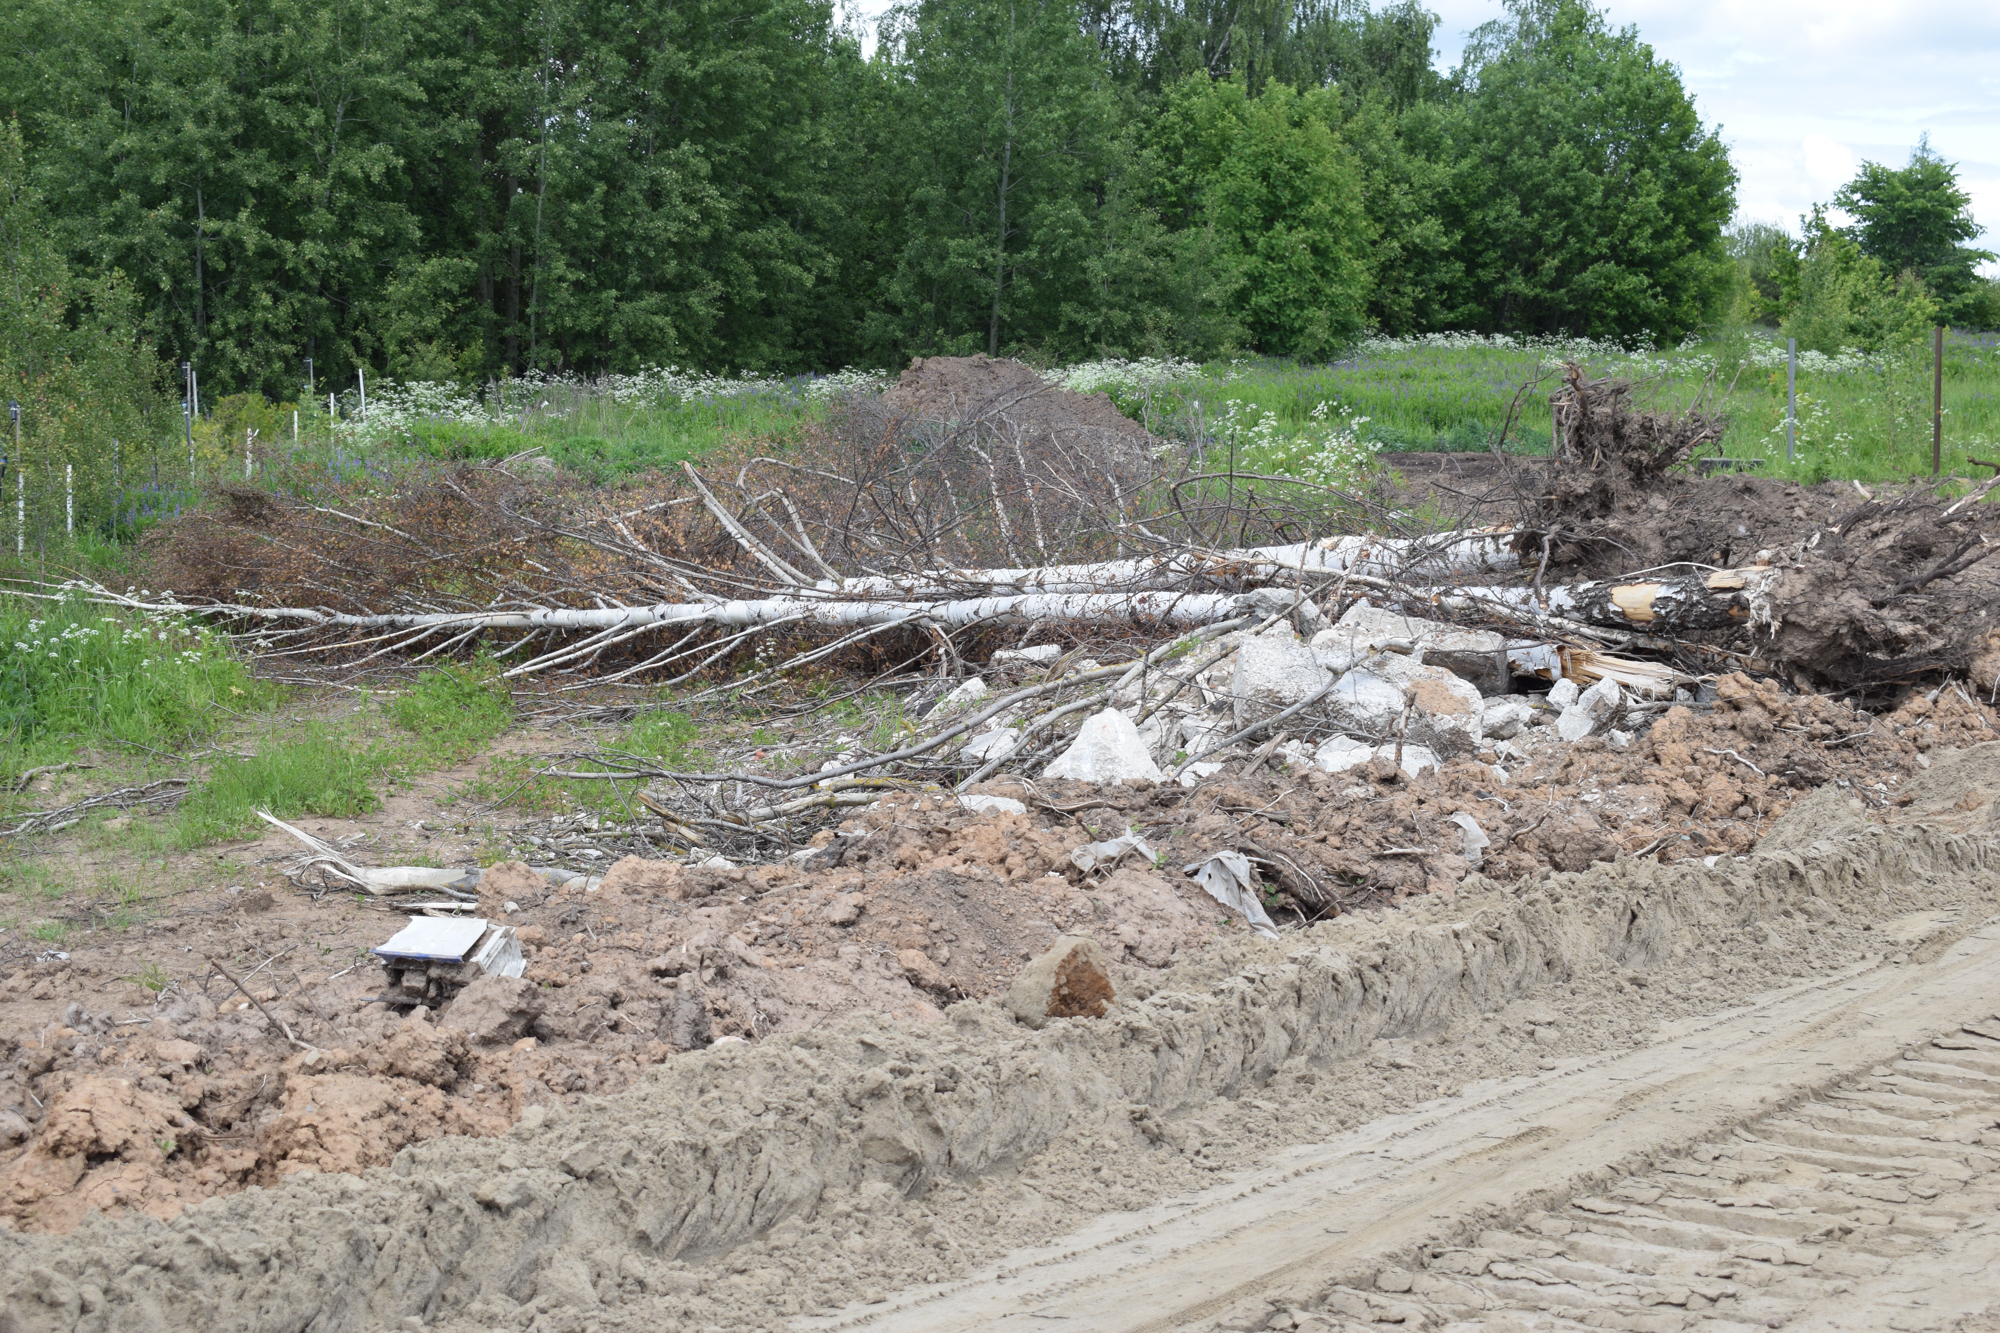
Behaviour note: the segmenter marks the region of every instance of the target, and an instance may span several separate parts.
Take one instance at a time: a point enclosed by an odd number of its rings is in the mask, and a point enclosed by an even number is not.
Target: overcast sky
[[[1979,245],[2000,251],[2000,0],[1923,0],[1809,0],[1610,0],[1605,6],[1614,24],[1633,24],[1661,56],[1679,66],[1705,123],[1719,125],[1741,177],[1737,199],[1740,219],[1777,223],[1792,231],[1813,202],[1828,200],[1865,159],[1901,166],[1922,133],[1945,159],[1955,162],[1986,232]],[[1436,38],[1441,69],[1456,64],[1468,30],[1503,13],[1499,0],[1427,0],[1443,20]],[[851,12],[873,16],[887,8],[887,0],[847,0]]]

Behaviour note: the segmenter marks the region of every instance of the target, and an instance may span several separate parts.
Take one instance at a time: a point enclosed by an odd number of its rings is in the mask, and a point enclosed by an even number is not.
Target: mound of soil
[[[1036,371],[1021,362],[977,356],[916,358],[882,398],[893,411],[921,420],[964,424],[983,417],[999,418],[1032,436],[1064,436],[1088,432],[1117,437],[1144,438],[1145,432],[1140,425],[1122,414],[1106,394],[1079,394],[1049,385]]]
[[[723,869],[626,858],[592,890],[560,888],[518,864],[494,867],[481,887],[492,916],[510,899],[529,965],[522,981],[481,981],[438,1012],[395,1010],[375,999],[385,979],[363,950],[392,934],[400,919],[342,898],[218,894],[148,928],[146,947],[163,956],[230,957],[269,1010],[314,1049],[297,1050],[220,977],[193,975],[155,997],[136,983],[135,945],[118,936],[19,967],[0,988],[0,1219],[19,1229],[67,1231],[92,1210],[173,1216],[191,1201],[308,1171],[355,1171],[389,1162],[403,1145],[440,1136],[501,1134],[530,1109],[619,1091],[680,1050],[834,1028],[862,1013],[930,1024],[953,1002],[1001,996],[1024,964],[1065,932],[1093,936],[1129,977],[1196,959],[1246,930],[1178,870],[1223,849],[1254,857],[1278,921],[1452,894],[1474,872],[1515,883],[1641,852],[1665,861],[1746,854],[1805,791],[1830,784],[1881,811],[1894,811],[1937,752],[1999,737],[1992,709],[1951,687],[1882,716],[1734,675],[1719,682],[1714,704],[1669,709],[1622,751],[1595,739],[1566,745],[1541,725],[1516,738],[1527,762],[1468,756],[1412,780],[1384,761],[1334,777],[1302,764],[1243,776],[1241,761],[1196,788],[999,783],[983,791],[1028,802],[1027,814],[978,813],[928,795],[896,794],[819,837],[820,849],[781,864]],[[1073,848],[1136,828],[1157,853],[1086,875],[1069,858]],[[1474,819],[1490,845],[1470,850],[1459,816]]]
[[[1155,1203],[1238,1166],[1487,1078],[1513,1077],[1565,1058],[1635,1047],[1666,1021],[1733,1008],[1794,978],[1848,966],[1896,941],[1885,927],[1918,913],[1979,919],[1995,901],[1989,874],[2000,745],[1951,756],[1910,785],[1911,803],[1874,814],[1838,791],[1801,803],[1777,833],[1786,853],[1695,869],[1632,860],[1512,886],[1477,878],[1453,901],[1430,896],[1403,916],[1350,915],[1279,942],[1242,939],[1158,973],[1121,970],[1119,1004],[1103,1019],[1061,1019],[1031,1033],[992,1004],[955,1005],[946,1024],[900,1024],[863,1016],[839,1029],[673,1057],[635,1089],[577,1114],[537,1107],[504,1140],[453,1138],[412,1147],[384,1171],[296,1176],[267,1191],[208,1202],[167,1224],[112,1218],[68,1236],[0,1235],[0,1288],[25,1329],[73,1328],[84,1308],[121,1327],[236,1327],[271,1309],[330,1330],[391,1327],[416,1317],[427,1327],[761,1327],[908,1284],[959,1279],[1010,1247],[1068,1233],[1092,1216]],[[94,1091],[90,1121],[63,1139],[115,1156],[171,1112]],[[402,1067],[440,1080],[459,1057],[454,1038],[408,1038]]]
[[[1067,853],[1089,839],[1038,814],[981,814],[924,796],[879,804],[808,862],[720,870],[627,858],[590,891],[559,889],[521,865],[496,866],[483,885],[496,916],[505,893],[529,962],[522,981],[485,978],[437,1012],[396,1010],[376,1000],[384,975],[360,951],[393,933],[400,919],[343,900],[226,895],[149,928],[151,947],[233,959],[267,1008],[313,1050],[293,1049],[246,999],[214,976],[152,996],[137,984],[120,940],[25,964],[0,985],[0,1136],[0,1220],[19,1229],[67,1231],[92,1211],[174,1216],[191,1201],[308,1171],[352,1172],[387,1163],[403,1145],[440,1136],[501,1134],[529,1108],[618,1091],[679,1050],[836,1026],[865,1011],[905,1022],[938,1022],[947,1003],[1002,994],[1023,965],[1069,929],[1098,934],[1115,960],[1151,969],[1243,929],[1185,880],[1137,862],[1088,882]],[[288,962],[308,940],[327,964]]]

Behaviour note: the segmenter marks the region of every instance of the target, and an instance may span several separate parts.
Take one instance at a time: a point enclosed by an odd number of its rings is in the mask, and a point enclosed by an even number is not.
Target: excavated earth
[[[256,889],[201,895],[133,937],[106,932],[0,977],[0,1220],[21,1231],[68,1231],[93,1212],[174,1218],[189,1203],[306,1173],[387,1166],[404,1147],[443,1135],[502,1136],[532,1107],[559,1107],[628,1089],[678,1052],[833,1028],[860,1014],[937,1025],[955,1002],[998,998],[1027,961],[1065,932],[1093,935],[1132,979],[1195,960],[1245,931],[1179,871],[1214,851],[1241,850],[1269,869],[1272,912],[1291,929],[1338,910],[1370,916],[1435,895],[1448,899],[1474,874],[1509,884],[1631,856],[1708,866],[1758,846],[1802,794],[1829,785],[1878,811],[1896,811],[1937,754],[2000,737],[1991,709],[1950,687],[1880,717],[1735,675],[1718,681],[1711,702],[1653,711],[1626,751],[1595,738],[1565,745],[1548,726],[1528,726],[1513,745],[1527,762],[1470,755],[1413,779],[1385,760],[1344,774],[1236,762],[1194,788],[997,781],[982,793],[1022,801],[1025,813],[979,813],[940,796],[894,795],[818,839],[823,849],[800,860],[722,870],[627,858],[594,885],[562,888],[518,862],[490,868],[481,882],[483,915],[515,923],[528,960],[523,982],[484,984],[433,1014],[379,1003],[386,977],[364,951],[391,934],[401,919],[350,898]],[[1076,846],[1135,830],[1153,852],[1086,875],[1069,857]],[[154,995],[140,986],[138,954],[183,959],[182,977]],[[1471,815],[1491,844],[1469,853],[1456,815]],[[244,979],[264,1011],[207,965],[212,958]]]
[[[2000,1036],[1992,978],[2000,961],[2000,743],[1933,749],[1886,795],[1832,782],[1790,806],[1750,852],[1663,863],[1650,855],[1506,880],[1475,874],[1385,912],[1355,911],[1266,939],[1188,935],[1161,969],[1123,945],[1110,1012],[1027,1029],[990,1000],[944,1002],[941,1015],[867,1013],[659,1058],[616,1094],[534,1102],[503,1134],[437,1133],[357,1172],[269,1160],[244,1188],[179,1208],[90,1213],[64,1233],[0,1232],[0,1287],[8,1328],[1041,1328],[1049,1318],[1094,1328],[1603,1327],[1642,1331],[1817,1324],[1906,1330],[1992,1326],[1986,1272],[2000,1142]],[[58,1047],[118,1053],[71,1070],[26,1161],[89,1173],[144,1168],[229,1055],[156,1031],[117,1041],[69,1024],[22,1044],[30,1067]],[[295,1138],[331,1136],[321,1110],[377,1063],[399,1085],[384,1115],[439,1114],[461,1085],[540,1052],[450,1026],[449,1012],[406,1019],[369,1056],[319,1030],[276,1071]],[[623,931],[642,900],[678,922],[681,942],[639,968],[673,983],[768,963],[794,943],[868,922],[877,892],[836,881],[845,865],[806,871],[770,941],[686,947],[730,895],[636,863],[570,946]],[[1021,953],[1060,924],[1113,939],[1117,906],[1156,875],[1131,866],[1102,883],[1006,893],[999,873],[967,877],[966,893],[1015,912]],[[742,906],[769,898],[747,871],[727,883]],[[967,934],[964,918],[928,913],[926,935]],[[797,909],[811,901],[848,924],[806,925]],[[532,965],[568,970],[573,955],[551,946]],[[549,897],[548,933],[574,899]]]

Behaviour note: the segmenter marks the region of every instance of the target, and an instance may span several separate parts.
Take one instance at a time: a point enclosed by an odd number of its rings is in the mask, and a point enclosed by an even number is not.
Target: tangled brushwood
[[[1517,692],[1601,686],[1579,735],[1623,726],[1622,700],[1662,699],[1734,670],[1865,693],[1961,678],[1980,696],[2000,690],[1999,525],[1989,483],[1951,499],[1929,484],[1875,493],[1741,476],[1700,478],[1687,465],[1722,436],[1723,418],[1703,401],[1680,413],[1638,410],[1633,385],[1566,370],[1556,399],[1559,447],[1548,460],[1498,456],[1479,485],[1384,471],[1364,492],[1229,467],[1211,439],[1152,436],[1103,399],[1053,387],[1025,366],[982,358],[920,360],[885,395],[854,395],[788,443],[758,442],[616,491],[585,487],[529,455],[494,464],[328,474],[305,495],[231,486],[204,511],[161,530],[148,555],[173,596],[87,590],[105,603],[214,616],[261,650],[353,664],[423,662],[483,645],[511,678],[546,677],[559,691],[674,686],[685,705],[726,698],[739,706],[816,675],[899,692],[921,724],[874,748],[854,743],[814,772],[744,761],[723,772],[672,770],[631,755],[598,755],[566,776],[647,781],[663,831],[685,850],[792,848],[834,810],[878,800],[883,787],[968,788],[1000,773],[1193,779],[1238,756],[1338,767],[1421,752],[1440,762],[1504,738]]]

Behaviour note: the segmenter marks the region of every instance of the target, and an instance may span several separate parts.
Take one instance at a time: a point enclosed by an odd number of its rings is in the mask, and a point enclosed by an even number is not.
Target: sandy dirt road
[[[1016,1252],[971,1280],[796,1324],[801,1329],[1142,1331],[1356,1326],[1610,1327],[1662,1333],[1703,1325],[1913,1330],[1955,1328],[2000,1303],[2000,1075],[2000,923],[1931,912],[1890,924],[1911,951],[1902,965],[1871,960],[1768,995],[1742,1009],[1668,1028],[1653,1044],[1528,1078],[1485,1084],[1284,1157],[1225,1186],[1104,1222],[1046,1246]]]

